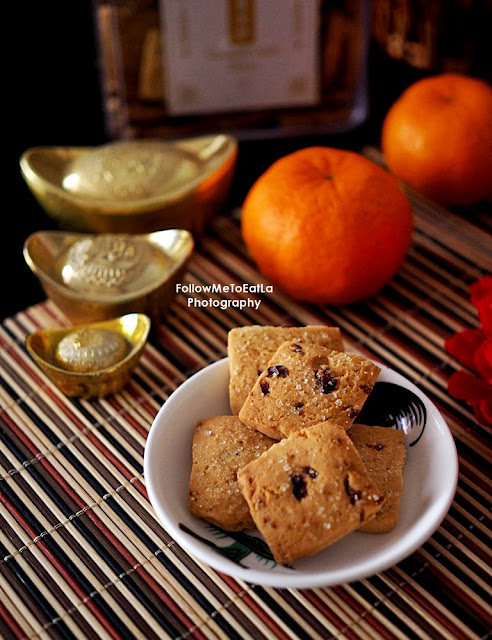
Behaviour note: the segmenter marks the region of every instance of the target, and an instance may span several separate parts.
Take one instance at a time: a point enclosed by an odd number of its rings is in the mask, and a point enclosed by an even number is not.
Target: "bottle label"
[[[222,0],[216,3],[205,0],[160,0],[165,102],[169,115],[180,115],[314,105],[319,102],[320,48],[319,0]]]

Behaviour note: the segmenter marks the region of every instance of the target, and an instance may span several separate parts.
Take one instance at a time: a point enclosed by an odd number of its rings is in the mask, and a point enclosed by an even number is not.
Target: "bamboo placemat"
[[[413,246],[397,277],[377,297],[341,308],[297,304],[276,290],[271,294],[192,294],[196,298],[260,300],[259,308],[188,308],[188,293],[179,293],[167,317],[149,342],[129,384],[119,394],[96,400],[68,399],[51,384],[26,353],[23,340],[30,331],[67,322],[51,302],[42,302],[5,321],[0,328],[0,633],[6,638],[115,638],[151,640],[155,638],[231,638],[274,639],[487,638],[491,635],[490,568],[490,429],[476,422],[470,407],[451,398],[446,391],[446,379],[460,365],[443,350],[444,339],[457,331],[478,325],[476,313],[468,298],[468,285],[491,270],[490,218],[478,215],[469,219],[440,210],[411,194],[416,220]],[[383,362],[413,381],[440,408],[455,438],[460,462],[459,485],[450,511],[434,535],[413,555],[376,576],[338,587],[296,590],[266,588],[231,579],[193,560],[175,543],[155,518],[147,498],[142,470],[145,439],[156,413],[174,389],[198,369],[226,355],[227,332],[231,327],[250,324],[329,324],[341,327],[347,348]],[[266,284],[244,251],[236,212],[219,217],[194,254],[182,284]]]

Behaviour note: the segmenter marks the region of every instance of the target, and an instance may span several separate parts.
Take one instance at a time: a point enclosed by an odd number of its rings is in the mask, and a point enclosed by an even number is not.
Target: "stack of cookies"
[[[250,326],[232,329],[228,337],[230,376],[229,394],[232,415],[208,418],[199,422],[194,432],[188,506],[193,514],[229,531],[257,527],[278,563],[290,565],[300,558],[318,552],[355,530],[382,533],[390,530],[397,521],[403,482],[402,470],[405,459],[404,433],[392,429],[354,424],[380,373],[380,369],[366,358],[345,352],[339,328],[326,326],[286,327]]]

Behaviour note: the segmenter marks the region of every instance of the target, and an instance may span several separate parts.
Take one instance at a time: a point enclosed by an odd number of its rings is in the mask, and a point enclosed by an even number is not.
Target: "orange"
[[[368,159],[354,152],[327,147],[309,147],[289,154],[275,161],[256,181],[247,194],[242,208],[241,229],[246,246],[261,272],[275,285],[295,299],[316,303],[345,304],[373,295],[395,275],[409,247],[412,231],[412,210],[395,177]]]
[[[433,76],[420,80],[408,87],[389,109],[383,122],[381,145],[387,166],[397,176],[437,203],[444,205],[469,205],[488,198],[492,195],[492,88],[483,81],[463,75],[448,73]]]

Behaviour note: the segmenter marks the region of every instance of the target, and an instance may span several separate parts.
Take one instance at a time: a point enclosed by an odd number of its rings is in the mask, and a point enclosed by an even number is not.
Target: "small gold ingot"
[[[169,229],[149,234],[82,234],[60,231],[38,231],[28,237],[24,246],[24,257],[33,272],[38,278],[46,294],[72,322],[81,323],[107,319],[133,312],[147,313],[156,323],[165,313],[175,294],[176,284],[183,274],[194,247],[192,236],[187,230]]]
[[[68,396],[88,398],[104,396],[118,391],[128,382],[146,343],[151,323],[150,318],[143,314],[133,313],[106,321],[67,328],[56,328],[40,330],[29,334],[26,339],[26,347],[32,358],[60,390]]]
[[[62,229],[99,233],[150,233],[158,230],[175,228],[186,229],[196,237],[200,236],[213,216],[226,200],[237,160],[237,142],[235,138],[221,134],[167,142],[155,139],[118,141],[95,147],[34,147],[25,151],[20,158],[20,168],[25,181],[40,204]]]

